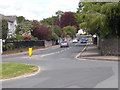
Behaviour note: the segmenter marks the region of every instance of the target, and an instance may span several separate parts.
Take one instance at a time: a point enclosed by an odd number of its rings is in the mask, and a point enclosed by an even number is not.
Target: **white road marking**
[[[70,49],[71,47],[64,49],[59,51],[47,54],[41,55],[34,55],[30,57],[31,56],[23,57],[19,57],[21,58],[32,59],[30,58],[42,57],[49,56],[55,54],[61,53]]]

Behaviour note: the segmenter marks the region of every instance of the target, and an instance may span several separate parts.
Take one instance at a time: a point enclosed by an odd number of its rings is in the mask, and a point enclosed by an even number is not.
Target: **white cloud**
[[[0,4],[0,11],[1,11],[0,13],[7,15],[14,15],[21,16],[21,15],[27,18],[28,19],[33,20],[31,19],[42,20],[43,18],[52,17],[50,16],[55,15],[55,12],[59,11],[57,10],[65,11],[63,12],[68,11],[76,11],[77,9],[79,0],[63,0],[65,1],[59,0],[23,0],[25,1],[21,0],[2,0]]]

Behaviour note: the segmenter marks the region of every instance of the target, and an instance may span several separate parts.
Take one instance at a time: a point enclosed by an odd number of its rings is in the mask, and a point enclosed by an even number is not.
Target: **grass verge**
[[[30,74],[35,72],[38,71],[38,66],[30,65],[19,63],[0,63],[0,79],[6,79],[13,78],[18,76]]]

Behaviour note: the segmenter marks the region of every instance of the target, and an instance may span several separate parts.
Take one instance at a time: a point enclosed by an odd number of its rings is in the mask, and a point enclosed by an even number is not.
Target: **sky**
[[[74,12],[76,12],[78,7],[79,0],[0,0],[0,13],[4,15],[12,15],[23,16],[27,19],[32,20],[42,20],[43,18],[47,18],[53,16],[51,15],[55,15],[55,11],[56,12],[59,10],[65,12],[69,11]]]

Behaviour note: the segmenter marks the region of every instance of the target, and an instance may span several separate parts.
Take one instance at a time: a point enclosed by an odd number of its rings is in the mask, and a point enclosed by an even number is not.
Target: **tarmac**
[[[92,43],[88,43],[81,53],[79,55],[77,58],[80,58],[90,60],[98,60],[111,61],[119,61],[119,57],[117,56],[102,56],[100,53],[100,49],[99,51],[97,45],[95,45]]]
[[[88,43],[84,49],[83,49],[81,53],[80,53],[75,57],[79,60],[90,60],[95,61],[93,60],[98,61],[102,61],[105,62],[103,61],[109,62],[113,62],[118,63],[119,59],[119,57],[117,56],[103,56],[100,54],[100,50],[98,49],[97,45],[95,45],[92,43]],[[105,80],[102,82],[101,82],[94,87],[95,88],[104,88],[102,89],[107,88],[109,88],[107,87],[112,88],[119,88],[118,85],[118,73],[115,74],[109,78]],[[117,68],[115,69],[118,69],[118,65],[116,66]]]

